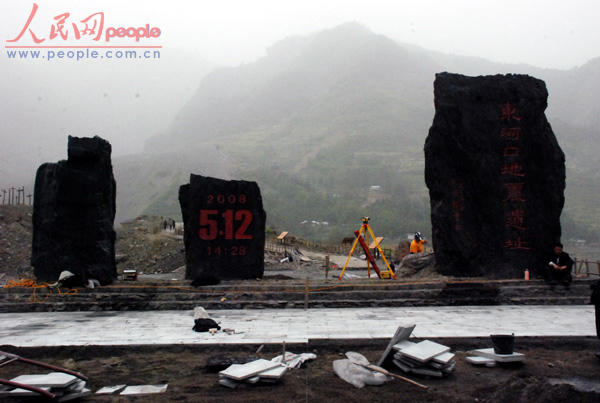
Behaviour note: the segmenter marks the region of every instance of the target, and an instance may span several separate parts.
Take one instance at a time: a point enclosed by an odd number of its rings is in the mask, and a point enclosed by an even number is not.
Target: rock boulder
[[[435,116],[425,144],[425,177],[430,195],[433,243],[438,267],[442,273],[460,276],[522,277],[525,267],[538,274],[543,273],[546,258],[561,235],[560,217],[564,202],[565,176],[565,157],[544,114],[548,95],[544,81],[525,75],[505,75],[470,77],[455,74],[439,73],[434,84]]]
[[[264,254],[266,213],[263,209],[261,193],[257,183],[240,180],[225,180],[191,174],[190,183],[179,187],[179,198],[184,224],[184,239],[186,258],[186,278],[191,279],[195,285],[204,285],[217,283],[223,279],[247,279],[262,278],[264,270]]]
[[[113,175],[111,161],[111,144],[99,137],[89,138],[68,137],[68,160],[63,160],[56,163],[45,163],[38,168],[34,190],[32,255],[31,260],[36,278],[42,281],[53,282],[57,280],[61,271],[67,270],[75,274],[75,283],[85,285],[88,279],[98,279],[102,285],[109,284],[116,278],[115,251],[115,232],[113,228],[116,206],[116,185]]]

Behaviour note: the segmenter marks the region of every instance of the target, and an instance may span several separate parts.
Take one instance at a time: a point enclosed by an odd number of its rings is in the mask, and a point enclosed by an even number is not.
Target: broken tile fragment
[[[479,356],[468,356],[470,357],[465,357],[465,360],[470,363],[474,365],[479,365],[494,366],[496,365],[496,361],[490,358],[483,357]]]
[[[488,348],[486,349],[479,349],[470,351],[471,354],[478,356],[492,359],[498,362],[519,362],[525,360],[525,354],[515,352],[511,354],[496,354],[493,348]]]
[[[441,354],[437,355],[432,358],[432,361],[434,361],[441,364],[448,364],[455,356],[455,354],[448,351]]]
[[[431,359],[436,356],[449,351],[451,349],[448,347],[440,344],[429,340],[425,340],[403,349],[401,350],[402,354],[409,357],[421,362],[425,362]]]
[[[119,395],[129,395],[148,394],[165,393],[168,387],[168,384],[160,384],[156,385],[139,385],[127,386]]]
[[[122,384],[124,385],[107,386],[103,387],[95,392],[97,394],[111,394],[119,391],[125,388],[128,385]]]
[[[271,369],[258,373],[258,375],[261,379],[266,378],[275,379],[279,379],[286,373],[288,368],[285,366],[281,365],[279,366]]]
[[[253,376],[261,372],[280,366],[279,363],[263,359],[258,360],[254,361],[244,364],[233,365],[224,370],[218,373],[229,378],[236,380],[242,380]]]
[[[45,386],[53,388],[65,388],[72,384],[76,382],[79,378],[72,375],[61,372],[50,372],[52,373],[43,374],[21,375],[11,379],[11,381],[32,386]]]
[[[413,324],[405,326],[399,326],[390,340],[383,353],[379,359],[377,363],[378,366],[381,366],[392,350],[393,346],[404,340],[408,339],[412,333],[416,325]]]

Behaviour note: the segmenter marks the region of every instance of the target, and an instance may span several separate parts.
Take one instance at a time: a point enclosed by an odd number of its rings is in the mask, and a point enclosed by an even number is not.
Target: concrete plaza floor
[[[312,339],[355,339],[390,338],[399,325],[417,324],[412,336],[425,338],[434,337],[484,337],[496,333],[513,333],[518,336],[592,336],[596,334],[594,319],[594,309],[593,305],[541,306],[515,306],[394,307],[386,308],[351,308],[235,310],[220,310],[208,311],[211,317],[223,328],[235,329],[235,334],[220,332],[214,334],[193,332],[193,311],[143,311],[4,313],[0,314],[0,345],[12,345],[21,347],[44,346],[162,344],[240,344],[263,343],[304,343]]]

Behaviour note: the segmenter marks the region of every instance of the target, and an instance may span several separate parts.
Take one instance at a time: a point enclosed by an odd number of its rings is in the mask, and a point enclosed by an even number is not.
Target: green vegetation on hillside
[[[399,239],[414,231],[430,232],[428,191],[425,186],[423,145],[433,118],[433,83],[436,72],[448,70],[465,74],[525,73],[546,80],[549,92],[548,118],[566,155],[567,183],[563,238],[595,240],[600,237],[600,208],[595,193],[600,187],[600,132],[596,125],[600,102],[593,102],[600,90],[600,59],[570,71],[543,70],[528,66],[501,65],[471,58],[445,55],[399,44],[355,24],[346,24],[306,37],[290,38],[275,45],[263,59],[239,67],[216,70],[203,80],[197,92],[175,120],[169,133],[154,143],[191,161],[195,158],[203,164],[188,163],[177,171],[257,181],[261,187],[269,226],[308,238],[337,242],[358,227],[362,216],[369,215],[376,232],[390,239]],[[162,187],[163,197],[154,195],[144,206],[146,213],[175,215],[178,183]],[[203,160],[219,155],[217,170]]]

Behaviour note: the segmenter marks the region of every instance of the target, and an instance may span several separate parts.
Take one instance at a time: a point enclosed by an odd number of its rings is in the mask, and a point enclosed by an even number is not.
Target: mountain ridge
[[[546,81],[549,91],[547,117],[562,132],[554,132],[567,154],[568,182],[566,218],[575,222],[579,232],[592,236],[600,231],[600,223],[585,217],[599,210],[591,201],[589,188],[600,183],[600,179],[593,175],[600,167],[594,156],[599,151],[597,121],[600,112],[595,89],[600,89],[600,59],[595,59],[578,68],[567,70],[541,69],[534,66],[499,64],[478,58],[448,55],[406,46],[355,23],[350,23],[302,37],[287,38],[274,44],[263,58],[249,64],[215,70],[202,80],[196,92],[179,113],[166,134],[149,142],[146,149],[190,153],[199,145],[212,144],[230,157],[233,174],[245,179],[256,179],[266,192],[265,200],[270,224],[309,236],[335,238],[348,231],[348,224],[367,214],[386,216],[384,230],[391,237],[397,238],[407,232],[428,231],[428,196],[423,179],[423,144],[433,118],[433,80],[437,72],[452,71],[468,75],[515,73],[528,74]],[[331,228],[315,230],[303,228],[299,223],[311,219],[308,214],[332,223]],[[382,196],[374,199],[367,196],[370,186],[382,186]],[[304,197],[303,192],[312,192],[312,199]],[[311,208],[303,208],[300,201],[308,204]]]

